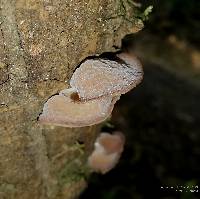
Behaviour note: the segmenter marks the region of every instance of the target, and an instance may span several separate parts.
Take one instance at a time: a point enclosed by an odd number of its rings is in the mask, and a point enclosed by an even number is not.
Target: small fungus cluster
[[[39,118],[39,122],[43,124],[49,124],[70,127],[79,127],[88,126],[100,123],[109,117],[117,100],[119,100],[121,94],[123,94],[129,91],[141,82],[143,77],[143,70],[141,65],[137,58],[127,53],[123,52],[121,53],[115,54],[115,60],[102,57],[87,60],[82,63],[79,68],[76,69],[70,81],[71,88],[63,90],[57,95],[52,96],[45,104],[42,113]]]
[[[98,172],[104,174],[111,170],[111,169],[115,167],[119,160],[124,148],[125,139],[124,135],[120,132],[114,132],[113,134],[105,133],[101,133],[95,142],[94,146],[95,148],[91,155],[89,156],[88,160],[88,164],[91,169],[95,172]]]

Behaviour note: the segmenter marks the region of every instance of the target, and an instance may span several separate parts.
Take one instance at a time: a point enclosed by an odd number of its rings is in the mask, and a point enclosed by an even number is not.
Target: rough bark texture
[[[113,46],[119,46],[122,38],[126,34],[138,31],[142,26],[142,22],[134,17],[134,6],[127,1],[117,0],[0,0],[0,23],[1,27],[0,32],[0,199],[47,199],[66,198],[64,199],[76,198],[86,185],[85,178],[85,165],[88,155],[91,151],[94,140],[99,130],[100,126],[94,126],[74,129],[51,126],[40,126],[37,122],[37,117],[41,112],[43,105],[48,98],[60,90],[68,86],[68,82],[74,70],[81,60],[88,56],[114,50]],[[84,143],[83,148],[75,142],[80,141]]]

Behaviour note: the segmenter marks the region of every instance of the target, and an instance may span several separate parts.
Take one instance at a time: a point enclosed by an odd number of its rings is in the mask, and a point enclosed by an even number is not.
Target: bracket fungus
[[[71,88],[63,90],[57,95],[52,96],[45,104],[42,113],[39,117],[39,123],[48,124],[70,127],[78,127],[89,126],[100,123],[109,117],[117,100],[119,100],[121,94],[126,93],[140,83],[143,77],[143,71],[141,63],[139,62],[137,58],[127,53],[119,53],[114,56],[115,59],[110,59],[102,57],[92,58],[94,59],[88,59],[81,64],[75,71],[70,81]]]
[[[91,169],[96,172],[98,172],[104,174],[111,170],[111,169],[115,167],[119,160],[123,151],[124,147],[125,139],[124,135],[120,132],[114,132],[113,134],[105,133],[101,133],[100,135],[95,142],[94,147],[95,145],[95,148],[91,155],[89,156],[88,160],[88,164]]]
[[[55,95],[50,98],[45,104],[43,108],[43,112],[40,116],[39,118],[39,122],[45,124],[50,124],[59,126],[72,127],[78,127],[87,126],[102,122],[103,121],[109,117],[113,109],[115,103],[117,99],[110,96],[108,96],[92,100],[86,101],[80,101],[78,94],[72,89],[65,89],[58,94],[60,95]]]
[[[87,100],[109,95],[120,95],[126,93],[140,83],[143,77],[143,72],[141,64],[136,57],[131,56],[127,53],[116,54],[116,60],[110,60],[105,58],[91,59],[87,60],[80,65],[76,70],[72,76],[70,83],[71,87],[76,89],[81,99]]]

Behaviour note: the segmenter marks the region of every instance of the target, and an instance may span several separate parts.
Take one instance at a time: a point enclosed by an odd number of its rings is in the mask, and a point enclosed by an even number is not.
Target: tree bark
[[[37,118],[41,112],[45,101],[52,95],[64,88],[68,87],[69,80],[74,70],[81,61],[88,56],[102,53],[106,51],[114,51],[114,46],[120,46],[121,40],[125,34],[136,32],[142,28],[142,22],[134,16],[135,8],[127,1],[117,0],[0,0],[0,105],[0,198],[5,199],[59,199],[72,199],[77,197],[86,186],[85,176],[87,172],[84,170],[87,158],[92,149],[95,138],[100,129],[100,125],[82,128],[69,128],[50,126],[42,126],[37,123]],[[77,143],[82,142],[83,146]]]

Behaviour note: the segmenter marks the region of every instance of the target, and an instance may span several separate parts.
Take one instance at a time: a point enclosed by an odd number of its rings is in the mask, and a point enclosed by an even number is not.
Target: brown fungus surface
[[[140,83],[143,77],[143,70],[141,65],[137,58],[126,53],[122,53],[117,55],[121,60],[120,62],[102,58],[95,59],[91,59],[87,60],[81,64],[79,68],[77,68],[72,77],[70,83],[71,87],[75,89],[78,93],[81,99],[87,99],[85,100],[91,99],[98,98],[102,96],[115,95],[120,95],[126,93]]]
[[[116,97],[114,98],[110,96],[102,97],[97,99],[86,101],[82,101],[77,97],[77,93],[72,90],[74,89],[66,89],[63,91],[61,91],[59,95],[52,96],[45,104],[43,108],[43,111],[39,118],[39,122],[43,124],[48,124],[60,126],[71,127],[80,127],[93,125],[99,123],[103,121],[109,117],[113,109],[115,103],[118,98]]]

